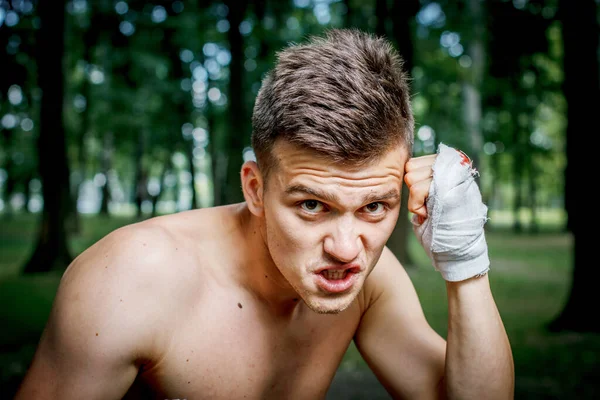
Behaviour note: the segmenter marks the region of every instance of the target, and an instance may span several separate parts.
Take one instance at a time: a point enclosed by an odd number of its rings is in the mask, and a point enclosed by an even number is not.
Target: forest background
[[[533,0],[394,0],[227,0],[223,1],[137,0],[0,0],[0,396],[10,398],[27,368],[46,319],[62,272],[78,254],[114,228],[153,216],[242,201],[238,172],[244,160],[253,157],[250,141],[252,107],[263,76],[273,66],[278,49],[330,28],[353,27],[387,37],[398,49],[411,76],[416,127],[415,156],[434,152],[441,141],[469,153],[480,173],[479,184],[491,218],[486,227],[493,262],[492,285],[513,345],[516,367],[516,398],[540,399],[599,398],[600,345],[596,290],[599,274],[596,264],[593,205],[587,201],[593,180],[600,89],[598,0]],[[446,301],[438,279],[410,231],[409,217],[405,206],[388,244],[410,272],[432,326],[445,336]],[[331,389],[330,398],[388,398],[354,347],[350,348]]]

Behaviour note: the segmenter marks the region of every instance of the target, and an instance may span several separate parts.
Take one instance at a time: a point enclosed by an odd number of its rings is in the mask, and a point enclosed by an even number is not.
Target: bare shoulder
[[[113,231],[80,254],[66,270],[62,278],[59,290],[92,293],[100,292],[112,294],[120,299],[124,296],[144,304],[145,309],[151,299],[158,299],[163,306],[156,310],[165,310],[170,301],[177,302],[186,292],[185,287],[194,284],[194,279],[204,268],[201,248],[208,240],[209,232],[203,227],[214,223],[207,223],[214,213],[207,210],[203,212],[186,212],[158,217],[124,226]],[[214,238],[216,232],[213,228],[212,233]]]
[[[84,337],[92,336],[101,338],[102,334],[107,334],[106,340],[125,341],[127,336],[133,339],[128,348],[135,349],[135,353],[146,354],[149,350],[145,345],[152,342],[150,334],[146,339],[141,332],[151,333],[167,322],[170,297],[168,291],[176,276],[169,268],[169,262],[176,262],[177,243],[172,235],[158,224],[142,222],[122,227],[108,234],[78,256],[66,270],[62,277],[56,296],[52,318],[70,324],[80,324],[78,329],[90,329],[89,332],[82,333]],[[114,335],[116,326],[120,331],[127,331],[129,335]],[[127,346],[130,344],[112,342],[104,345]]]
[[[177,243],[170,231],[152,223],[140,223],[120,228],[110,233],[79,255],[66,270],[61,279],[50,314],[31,365],[24,379],[17,398],[121,398],[134,380],[140,365],[150,366],[159,359],[170,340],[169,329],[165,329],[177,314],[173,312],[173,302],[179,292],[177,275],[169,271],[168,261],[177,263],[175,256]]]
[[[70,275],[89,274],[102,274],[106,272],[110,272],[108,279],[115,281],[126,281],[130,278],[140,281],[147,279],[153,281],[160,277],[165,278],[169,275],[177,275],[177,268],[189,265],[189,260],[194,254],[193,247],[202,246],[204,242],[216,235],[215,227],[218,223],[218,212],[206,208],[206,210],[195,210],[157,217],[123,226],[111,232],[80,254],[66,270],[63,279],[67,279]],[[156,282],[157,285],[152,285],[155,290],[161,282]]]
[[[130,284],[134,281],[141,283],[147,280],[152,281],[160,276],[162,267],[176,249],[175,241],[168,231],[157,224],[144,221],[119,228],[111,232],[80,254],[69,266],[63,275],[60,289],[74,287],[85,289],[92,289],[88,286],[98,287],[107,286],[114,288],[126,286],[131,290]]]

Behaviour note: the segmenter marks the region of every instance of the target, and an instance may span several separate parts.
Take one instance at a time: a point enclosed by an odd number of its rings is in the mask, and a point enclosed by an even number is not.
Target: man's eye
[[[381,212],[385,209],[383,203],[378,202],[374,202],[364,206],[364,210],[368,213],[372,214],[376,214]]]
[[[322,203],[318,201],[314,200],[306,200],[301,203],[301,208],[305,211],[309,212],[310,213],[317,213],[323,210],[324,207]]]

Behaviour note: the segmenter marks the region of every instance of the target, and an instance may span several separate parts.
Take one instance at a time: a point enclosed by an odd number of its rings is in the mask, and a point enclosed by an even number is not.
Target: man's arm
[[[490,264],[484,226],[487,221],[488,207],[483,203],[479,187],[474,179],[480,175],[474,167],[471,160],[464,152],[440,143],[436,154],[409,159],[405,167],[406,173],[404,179],[410,191],[408,208],[413,214],[413,229],[435,268],[445,280],[448,299],[448,340],[445,374],[447,395],[452,398],[511,399],[514,395],[514,365],[510,343],[491,291],[488,274]]]
[[[386,389],[396,399],[430,399],[443,398],[444,388],[443,384],[446,350],[446,341],[431,328],[424,314],[415,289],[407,273],[391,251],[386,246],[377,265],[367,280],[364,290],[365,309],[355,337],[355,343],[364,359]]]
[[[378,264],[369,278],[369,282],[365,288],[366,306],[355,340],[358,349],[380,381],[394,398],[411,399],[512,399],[514,391],[514,373],[511,349],[503,324],[491,293],[487,275],[459,282],[446,282],[449,313],[447,342],[431,328],[424,315],[416,293],[408,275],[392,253],[386,248]]]
[[[420,307],[408,284],[400,282],[393,275],[408,281],[398,262],[392,256],[383,257],[376,268],[370,295],[366,292],[367,306],[358,337],[366,359],[392,394],[400,398],[512,399],[514,395],[514,366],[511,347],[492,294],[487,273],[490,265],[483,227],[487,219],[487,207],[482,203],[479,189],[473,178],[479,174],[465,154],[441,143],[437,154],[414,158],[406,163],[405,181],[410,191],[408,208],[413,214],[414,230],[436,269],[445,280],[448,303],[448,333],[446,345],[440,350],[421,314]],[[412,370],[418,385],[412,384],[408,370]],[[410,348],[407,340],[413,340],[416,348]]]
[[[446,369],[446,387],[449,398],[464,399],[484,398],[489,399],[512,399],[514,395],[514,366],[510,344],[502,321],[491,292],[488,275],[472,278],[459,282],[446,282],[448,297],[449,318],[448,327]]]
[[[149,259],[140,252],[144,238],[151,240],[151,234],[143,233],[132,240],[133,229],[121,229],[106,237],[86,251],[69,266],[61,280],[48,321],[29,369],[14,400],[75,399],[121,399],[135,380],[140,364],[151,351],[152,333],[157,331],[157,319],[152,311],[156,297],[150,291],[152,284],[152,264],[141,269],[140,260]]]

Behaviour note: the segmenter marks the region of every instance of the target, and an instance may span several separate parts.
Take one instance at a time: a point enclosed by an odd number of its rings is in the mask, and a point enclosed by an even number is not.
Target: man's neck
[[[264,224],[264,220],[252,214],[244,203],[237,214],[242,241],[245,245],[240,247],[242,253],[241,262],[239,266],[239,275],[242,285],[256,296],[278,316],[292,316],[303,303],[302,299],[285,278],[274,263],[269,252],[266,240],[266,230]]]

